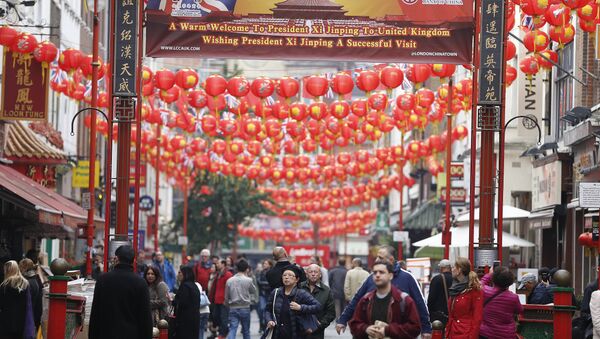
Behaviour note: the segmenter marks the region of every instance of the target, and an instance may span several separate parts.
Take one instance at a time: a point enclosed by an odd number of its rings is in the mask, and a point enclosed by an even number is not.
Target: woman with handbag
[[[199,339],[204,339],[204,335],[207,329],[208,321],[210,313],[209,305],[211,304],[208,297],[206,293],[203,289],[201,283],[195,282],[200,294],[200,316]]]
[[[314,331],[318,325],[315,316],[321,308],[321,304],[308,292],[297,287],[301,273],[301,268],[295,265],[290,265],[283,269],[282,278],[283,286],[272,291],[267,304],[265,315],[268,329],[263,336],[263,338],[279,339],[289,339],[304,338],[308,331]]]
[[[457,339],[478,339],[480,326],[482,317],[483,297],[480,283],[476,273],[471,270],[471,265],[469,259],[458,257],[452,268],[453,283],[449,290],[449,316],[445,334],[446,338]]]
[[[177,279],[179,282],[179,288],[173,302],[174,314],[173,328],[169,327],[169,332],[174,331],[172,338],[179,339],[194,339],[199,337],[200,311],[200,292],[196,286],[194,273],[192,267],[182,265],[177,275]]]
[[[168,309],[170,304],[169,293],[169,289],[165,282],[162,279],[160,269],[152,265],[147,265],[143,273],[144,280],[147,282],[149,290],[150,304],[153,322],[153,326],[157,328],[158,321],[164,319],[166,320],[168,316]]]
[[[483,288],[483,316],[479,334],[481,339],[509,339],[517,337],[516,329],[515,316],[523,312],[523,308],[516,294],[507,289],[514,283],[514,276],[510,270],[504,266],[499,266],[494,269],[493,273],[489,273],[484,276],[481,281]],[[490,281],[493,282],[493,287],[488,285]]]

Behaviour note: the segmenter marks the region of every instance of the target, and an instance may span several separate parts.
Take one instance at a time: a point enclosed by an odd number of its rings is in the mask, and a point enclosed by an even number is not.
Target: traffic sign
[[[82,198],[81,205],[83,209],[87,210],[91,209],[91,193],[89,192],[85,192],[83,193],[82,194]]]
[[[396,242],[407,242],[409,239],[409,232],[407,231],[394,231],[393,234],[393,241]]]

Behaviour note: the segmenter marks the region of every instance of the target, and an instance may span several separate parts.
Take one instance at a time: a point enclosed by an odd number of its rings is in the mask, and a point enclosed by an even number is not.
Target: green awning
[[[443,214],[444,210],[444,206],[440,203],[433,201],[428,201],[419,207],[404,220],[404,230],[429,230],[435,228]]]
[[[418,258],[428,257],[434,260],[439,260],[443,259],[443,255],[444,249],[443,247],[433,247],[425,246],[416,250],[413,257]]]

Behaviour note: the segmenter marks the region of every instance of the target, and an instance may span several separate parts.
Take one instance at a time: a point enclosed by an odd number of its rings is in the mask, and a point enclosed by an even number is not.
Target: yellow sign
[[[77,188],[89,188],[89,160],[79,160],[77,167],[73,170],[72,181],[72,187]],[[95,161],[95,187],[99,187],[100,170],[100,166],[99,161]]]

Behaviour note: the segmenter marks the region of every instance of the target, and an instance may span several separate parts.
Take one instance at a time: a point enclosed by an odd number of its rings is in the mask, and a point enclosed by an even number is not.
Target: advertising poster
[[[152,57],[224,57],[258,59],[315,59],[429,63],[450,63],[461,64],[471,62],[473,33],[474,29],[472,0],[299,0],[272,1],[240,0],[149,0],[145,9],[147,35],[146,54]]]

